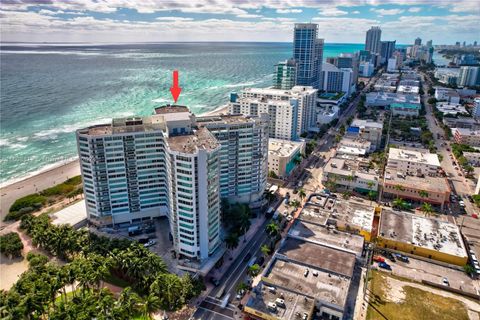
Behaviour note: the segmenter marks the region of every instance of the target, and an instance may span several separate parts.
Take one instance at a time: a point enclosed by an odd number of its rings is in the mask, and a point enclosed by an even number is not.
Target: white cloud
[[[402,9],[371,9],[371,11],[375,12],[380,15],[382,16],[391,15],[397,15],[402,13],[406,10]]]
[[[356,10],[351,12],[353,14],[360,14],[360,11]]]
[[[334,7],[326,7],[322,9],[320,9],[318,10],[318,14],[324,16],[334,17],[338,16],[347,15],[348,13],[347,11],[339,10],[338,8]]]
[[[240,14],[236,16],[239,18],[260,18],[264,16],[260,15],[252,14],[244,13],[246,14]]]
[[[191,21],[195,20],[193,18],[179,17],[157,17],[156,20],[163,21]]]
[[[301,9],[278,9],[277,8],[276,13],[282,14],[295,13],[300,13],[304,11]]]
[[[408,12],[415,13],[417,13],[421,11],[422,9],[419,7],[412,7],[408,9]]]

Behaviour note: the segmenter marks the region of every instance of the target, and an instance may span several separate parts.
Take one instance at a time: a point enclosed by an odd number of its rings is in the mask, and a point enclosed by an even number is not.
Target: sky
[[[453,44],[457,41],[471,43],[476,40],[480,42],[480,0],[289,0],[285,1],[275,0],[123,0],[0,0],[0,42],[105,42],[109,43],[128,42],[211,41],[261,41],[288,42],[292,40],[293,24],[297,22],[313,22],[319,24],[319,37],[330,43],[364,43],[365,33],[371,26],[380,26],[382,30],[382,40],[396,40],[400,44],[411,44],[417,36],[426,41],[432,39],[434,44]]]

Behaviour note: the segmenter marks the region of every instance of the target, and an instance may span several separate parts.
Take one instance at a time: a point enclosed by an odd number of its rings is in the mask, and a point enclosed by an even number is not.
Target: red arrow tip
[[[180,94],[182,89],[180,87],[176,86],[175,87],[171,87],[170,90],[171,93],[175,103],[176,103]]]

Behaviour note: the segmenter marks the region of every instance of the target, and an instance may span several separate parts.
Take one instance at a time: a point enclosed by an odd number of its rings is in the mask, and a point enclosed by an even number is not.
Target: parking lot
[[[409,262],[403,262],[398,259],[397,258],[395,263],[385,257],[385,261],[392,267],[391,273],[398,276],[420,282],[423,280],[432,282],[442,284],[445,277],[447,279],[450,287],[472,293],[478,294],[477,290],[474,286],[472,280],[465,272],[433,263],[413,258],[409,255]],[[378,268],[378,263],[374,261],[374,266]]]

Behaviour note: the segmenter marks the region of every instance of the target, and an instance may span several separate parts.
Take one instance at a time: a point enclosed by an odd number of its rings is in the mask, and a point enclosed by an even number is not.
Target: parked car
[[[409,262],[409,258],[406,256],[398,253],[394,255],[396,256],[396,258],[403,262],[409,263],[407,262]]]
[[[152,246],[156,244],[156,241],[154,240],[150,240],[146,243],[144,243],[144,247],[147,247],[145,248]]]
[[[213,277],[210,279],[210,280],[212,284],[215,284],[213,285],[218,286],[220,283],[221,282],[217,279]]]
[[[449,282],[447,278],[445,276],[442,280],[442,284],[446,286],[449,286]]]
[[[385,262],[385,259],[383,257],[376,255],[378,256],[374,256],[373,259],[373,261],[378,262]]]
[[[383,269],[390,270],[392,270],[390,265],[385,262],[382,262],[378,263],[378,266]]]
[[[459,200],[459,204],[461,207],[465,207],[465,204],[463,200],[461,200],[460,202]]]

